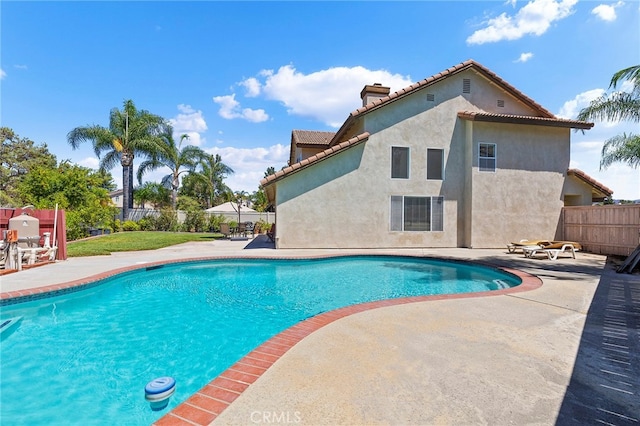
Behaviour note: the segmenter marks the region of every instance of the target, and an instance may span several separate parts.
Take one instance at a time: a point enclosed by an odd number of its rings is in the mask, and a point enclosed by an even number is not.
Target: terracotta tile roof
[[[367,131],[346,141],[333,146],[317,154],[282,169],[273,174],[266,177],[260,181],[260,185],[265,186],[270,184],[284,177],[292,174],[348,148],[354,146],[367,140],[370,135]]]
[[[609,197],[613,194],[613,190],[612,190],[601,183],[597,181],[588,175],[584,172],[578,169],[568,169],[567,174],[569,176],[574,176],[591,186],[598,191],[604,194]]]
[[[511,85],[487,68],[473,60],[468,60],[432,76],[417,82],[405,88],[395,92],[387,96],[376,100],[352,112],[348,117],[336,134],[331,143],[337,143],[342,136],[349,128],[357,117],[390,103],[461,72],[471,69],[481,74],[487,78],[531,108],[538,112],[540,117],[555,119],[554,114],[544,108],[539,104]]]
[[[329,143],[335,135],[335,132],[321,131],[297,130],[293,130],[291,138],[297,145],[324,145],[329,146]]]
[[[539,125],[558,127],[567,127],[581,129],[589,129],[593,127],[594,123],[556,118],[527,116],[503,114],[481,112],[477,111],[461,111],[457,113],[459,118],[472,121],[492,122]]]

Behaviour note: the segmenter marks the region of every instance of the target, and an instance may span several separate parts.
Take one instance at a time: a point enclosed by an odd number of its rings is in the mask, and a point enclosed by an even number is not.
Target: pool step
[[[493,281],[498,287],[498,289],[506,289],[511,287],[509,284],[504,281],[500,279],[494,279]]]
[[[16,327],[21,320],[23,316],[17,316],[19,317],[14,317],[0,320],[0,338],[3,340],[11,334],[16,328]]]

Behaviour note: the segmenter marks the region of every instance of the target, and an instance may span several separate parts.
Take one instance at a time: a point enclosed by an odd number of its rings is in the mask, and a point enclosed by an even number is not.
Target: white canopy
[[[238,208],[238,204],[233,202],[227,202],[217,206],[215,206],[205,210],[207,212],[214,212],[225,213],[236,212],[237,214]],[[240,212],[256,212],[252,209],[243,204],[242,203]]]

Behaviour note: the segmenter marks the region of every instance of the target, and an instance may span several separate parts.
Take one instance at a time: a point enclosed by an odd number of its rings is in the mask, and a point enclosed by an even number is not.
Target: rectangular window
[[[479,143],[479,171],[490,172],[496,172],[496,144],[490,143]]]
[[[391,178],[409,179],[409,147],[392,147],[391,172]]]
[[[440,149],[427,149],[427,180],[443,180],[444,150]]]
[[[443,197],[431,197],[391,196],[391,210],[390,227],[391,231],[443,231],[444,203]]]

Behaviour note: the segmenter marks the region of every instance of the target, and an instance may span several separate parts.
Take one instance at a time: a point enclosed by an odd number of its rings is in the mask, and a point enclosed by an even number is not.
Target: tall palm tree
[[[140,164],[137,174],[138,181],[141,182],[142,178],[145,173],[162,167],[166,167],[170,169],[170,173],[161,180],[162,185],[172,190],[171,197],[172,207],[175,211],[177,204],[177,194],[180,183],[180,176],[184,173],[194,172],[201,158],[206,155],[200,148],[192,145],[182,146],[183,142],[189,139],[189,136],[185,134],[181,135],[180,140],[177,145],[172,134],[173,130],[170,126],[167,126],[167,130],[161,137],[163,142],[159,145],[157,150],[151,157]]]
[[[160,141],[159,137],[165,127],[165,120],[161,117],[144,110],[138,110],[132,100],[126,100],[123,105],[123,109],[113,108],[110,112],[108,127],[94,125],[78,127],[69,132],[67,136],[68,143],[76,150],[82,142],[92,141],[95,154],[100,158],[100,170],[110,170],[118,163],[122,165],[123,187],[123,220],[127,219],[129,209],[133,208],[133,164],[135,155],[140,154],[148,156],[153,154],[156,150]],[[105,157],[100,156],[106,152]]]
[[[220,154],[206,154],[201,160],[200,164],[201,170],[189,176],[194,184],[200,187],[205,199],[206,208],[213,207],[216,199],[219,195],[229,190],[224,183],[224,179],[229,175],[234,173],[233,169],[222,162]]]
[[[589,106],[581,110],[577,118],[583,121],[590,120],[625,121],[640,122],[640,64],[622,70],[615,73],[611,80],[609,89],[615,89],[623,81],[629,81],[634,85],[630,92],[617,91],[606,93],[591,102]],[[634,168],[640,165],[640,135],[623,133],[622,135],[617,135],[607,140],[603,147],[600,168],[605,169],[612,164],[618,162],[625,163]]]

